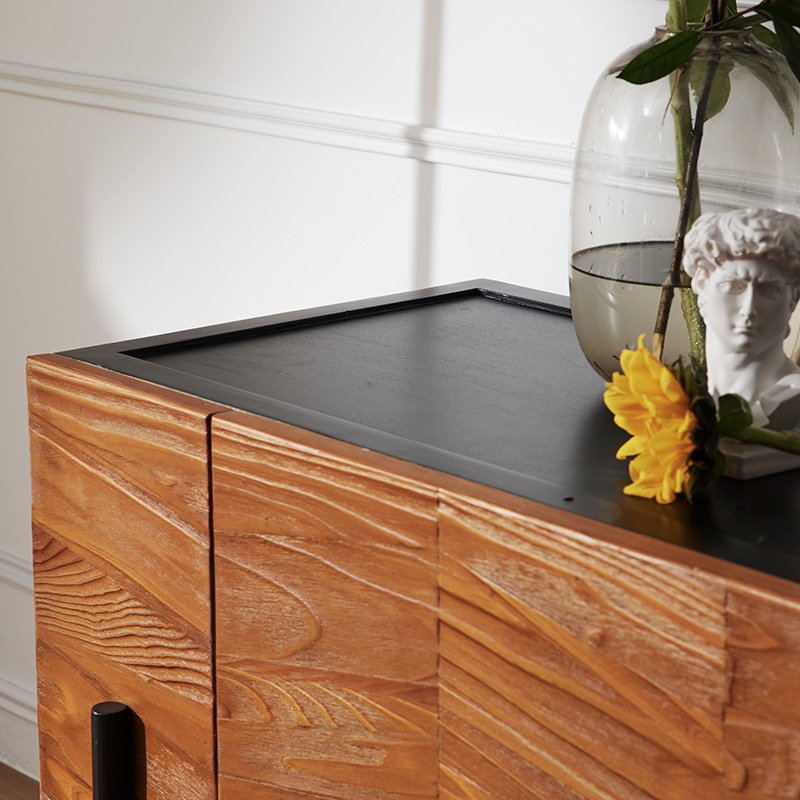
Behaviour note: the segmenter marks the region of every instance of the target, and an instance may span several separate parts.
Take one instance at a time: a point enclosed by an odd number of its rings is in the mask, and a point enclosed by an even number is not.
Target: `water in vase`
[[[594,369],[606,379],[610,379],[613,372],[619,371],[619,356],[623,349],[636,349],[640,334],[646,334],[645,345],[650,348],[663,285],[668,274],[672,250],[672,242],[650,242],[646,243],[613,245],[589,249],[574,254],[570,268],[570,294],[575,328],[581,348]],[[664,344],[664,361],[669,364],[681,356],[688,362],[690,355],[689,337],[680,304],[679,293],[675,292]]]

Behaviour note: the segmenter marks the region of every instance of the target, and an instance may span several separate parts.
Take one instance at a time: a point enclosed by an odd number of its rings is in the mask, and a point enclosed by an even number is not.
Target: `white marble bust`
[[[737,209],[729,212],[702,214],[686,236],[683,267],[692,280],[700,312],[706,324],[706,353],[709,387],[715,398],[731,392],[742,396],[750,405],[755,425],[784,429],[800,428],[800,367],[783,352],[783,341],[789,334],[789,319],[800,297],[800,217],[767,209]],[[799,466],[800,462],[789,461],[790,466]]]

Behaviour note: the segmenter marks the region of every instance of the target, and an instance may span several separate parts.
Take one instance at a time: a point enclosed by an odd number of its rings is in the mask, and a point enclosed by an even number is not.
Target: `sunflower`
[[[643,346],[644,335],[639,338],[637,350],[624,350],[620,358],[622,373],[614,373],[604,395],[605,404],[613,413],[616,424],[632,436],[617,452],[617,458],[622,459],[635,456],[628,466],[632,483],[623,489],[626,494],[653,499],[662,504],[670,503],[683,491],[689,498],[703,490],[709,479],[718,472],[716,421],[715,407],[696,371],[685,370],[678,364],[673,371],[658,360]]]

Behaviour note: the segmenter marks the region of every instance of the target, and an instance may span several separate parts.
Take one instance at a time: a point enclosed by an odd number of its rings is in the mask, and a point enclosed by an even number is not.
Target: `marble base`
[[[741,480],[747,480],[800,468],[800,456],[757,445],[743,443],[731,438],[722,438],[719,447],[726,460],[724,475],[730,477]]]

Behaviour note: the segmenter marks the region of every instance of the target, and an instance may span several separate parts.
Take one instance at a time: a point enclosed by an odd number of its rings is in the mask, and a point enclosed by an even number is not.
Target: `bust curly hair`
[[[712,212],[701,215],[695,222],[686,237],[684,246],[683,267],[692,280],[692,287],[700,300],[706,280],[712,272],[726,262],[739,259],[764,259],[773,263],[779,270],[792,294],[791,308],[795,306],[800,298],[800,218],[790,214],[769,209],[753,209],[749,208],[722,212]]]

